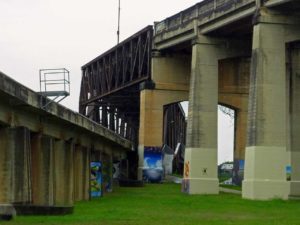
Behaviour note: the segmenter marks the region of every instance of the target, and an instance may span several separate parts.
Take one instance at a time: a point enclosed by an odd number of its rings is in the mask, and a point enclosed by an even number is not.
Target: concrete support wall
[[[53,138],[39,134],[33,135],[31,140],[32,152],[32,185],[33,203],[34,205],[53,206],[54,204],[54,179],[53,181],[54,173],[54,153],[53,146],[54,142]]]
[[[219,46],[214,44],[197,41],[194,43],[192,51],[192,64],[190,85],[187,136],[185,155],[184,178],[182,186],[184,192],[191,194],[217,194],[219,191],[217,173],[217,116],[218,94],[218,72]]]
[[[188,95],[187,91],[161,90],[141,90],[140,117],[139,140],[139,145],[138,149],[139,153],[139,164],[138,179],[142,179],[142,171],[144,167],[144,152],[145,148],[149,147],[162,148],[163,132],[163,106],[170,103],[179,102],[186,100]]]
[[[163,55],[156,51],[152,57],[152,70],[151,79],[155,84],[155,88],[158,89],[169,90],[173,90],[180,91],[178,90],[188,91],[189,87],[190,69],[190,64],[191,56],[184,54],[169,54]]]
[[[113,190],[113,180],[112,173],[113,163],[112,154],[110,153],[106,154],[108,153],[101,152],[101,160],[100,160],[102,163],[102,188],[103,194],[110,192]]]
[[[55,140],[53,149],[54,155],[54,191],[54,204],[57,206],[68,206],[73,204],[74,191],[73,170],[73,160],[74,144],[71,142],[67,142],[63,140]]]
[[[90,172],[90,154],[87,148],[81,147],[80,145],[75,145],[74,159],[74,199],[75,201],[88,200],[89,200],[90,193],[89,195]]]
[[[291,137],[290,144],[291,142],[290,156],[291,174],[290,189],[289,196],[300,196],[300,137],[299,139],[300,131],[300,42],[291,46],[290,53],[291,66],[290,81],[290,108],[290,119]]]
[[[30,142],[30,134],[29,130],[23,127],[17,128],[1,128],[0,131],[0,203],[18,203],[22,204],[31,202],[31,170],[30,163],[31,165]]]
[[[140,116],[139,139],[138,153],[139,157],[138,179],[142,179],[144,164],[144,150],[150,148],[160,150],[163,143],[163,106],[169,104],[188,100],[188,91],[190,68],[190,57],[183,55],[161,55],[160,53],[156,53],[152,58],[152,79],[155,84],[155,89],[145,89],[140,91]]]
[[[245,177],[243,184],[243,198],[255,199],[287,198],[288,188],[288,184],[286,180],[287,151],[286,147],[287,141],[287,135],[286,128],[287,124],[286,117],[286,69],[285,64],[286,60],[285,55],[285,30],[283,25],[260,23],[254,26],[253,41],[253,48],[251,69],[249,110],[248,137],[246,152]]]

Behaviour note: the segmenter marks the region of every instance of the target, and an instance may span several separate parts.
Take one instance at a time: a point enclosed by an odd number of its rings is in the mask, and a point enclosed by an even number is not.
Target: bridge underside
[[[138,138],[140,96],[139,95],[140,83],[150,80],[151,65],[152,26],[149,26],[124,41],[117,46],[96,58],[82,67],[82,80],[80,98],[80,104],[79,109],[80,113],[90,118],[120,135],[136,143]]]
[[[237,112],[235,139],[235,167],[245,171],[245,178],[243,182],[243,197],[253,199],[266,199],[278,197],[285,199],[289,196],[298,195],[297,189],[299,172],[298,168],[299,160],[294,138],[299,135],[297,129],[293,122],[299,115],[297,110],[298,106],[294,98],[297,92],[297,82],[293,77],[299,67],[297,44],[300,40],[299,31],[299,12],[290,9],[299,9],[299,1],[288,1],[272,0],[264,1],[261,6],[256,6],[257,2],[249,0],[239,1],[215,1],[204,1],[155,25],[154,47],[165,54],[172,53],[191,55],[191,73],[189,91],[189,115],[188,119],[183,190],[189,194],[210,193],[218,193],[217,166],[217,118],[216,105],[220,103],[235,108]],[[287,183],[286,168],[292,167],[291,181]]]
[[[46,109],[42,103],[50,100],[28,89],[0,72],[0,200],[0,217],[6,209],[8,214],[61,214],[72,213],[74,201],[90,200],[90,162],[94,160],[100,161],[99,157],[94,159],[93,155],[97,154],[101,156],[101,161],[106,168],[111,168],[113,159],[121,160],[126,158],[126,154],[132,149],[132,144],[123,138],[77,113],[70,110],[54,102],[49,102]],[[106,185],[112,188],[112,178],[111,169],[105,170],[107,177],[102,183],[104,193]]]
[[[166,140],[163,140],[164,106],[189,99],[189,113],[186,134],[186,142],[183,191],[192,194],[218,194],[217,163],[217,103],[233,107],[236,111],[235,149],[234,149],[236,180],[242,181],[240,174],[244,171],[245,177],[243,183],[243,197],[253,199],[268,199],[277,197],[285,199],[293,195],[299,195],[299,157],[297,143],[298,127],[295,122],[299,117],[297,100],[298,48],[300,39],[299,14],[296,9],[300,8],[300,1],[290,0],[239,0],[235,1],[205,0],[188,9],[155,24],[153,42],[149,48],[149,72],[143,81],[135,81],[139,86],[134,98],[138,100],[129,107],[140,106],[134,108],[136,125],[135,140],[138,146],[139,163],[138,168],[138,179],[143,178],[145,168],[149,167],[147,159],[149,153],[154,154],[161,151],[161,147]],[[92,88],[87,91],[83,90],[84,96],[81,101],[85,115],[103,108],[100,104],[120,104],[118,96],[124,95],[125,103],[128,96],[127,91],[116,96],[111,93],[106,99]],[[92,69],[100,66],[83,66],[83,86],[88,85],[87,77],[98,76]],[[286,180],[286,167],[292,166],[291,181]],[[104,110],[112,109],[116,116],[118,111],[111,105]],[[96,115],[96,121],[102,122],[103,116]],[[111,130],[120,131],[116,127]]]

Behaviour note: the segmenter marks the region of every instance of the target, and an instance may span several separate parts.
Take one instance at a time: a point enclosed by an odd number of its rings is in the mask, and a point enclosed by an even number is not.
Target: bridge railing
[[[255,0],[204,0],[191,7],[160,22],[155,23],[154,28],[155,35],[174,29],[190,22],[195,19],[199,19],[205,21],[214,19],[223,14],[243,7],[251,3],[255,3]]]

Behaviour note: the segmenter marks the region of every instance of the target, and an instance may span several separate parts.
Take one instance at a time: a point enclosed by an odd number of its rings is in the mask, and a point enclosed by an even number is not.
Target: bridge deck
[[[196,28],[201,26],[201,33],[206,34],[218,28],[248,17],[254,14],[256,7],[256,0],[204,0],[191,7],[176,14],[162,21],[155,24],[154,29],[154,44],[157,49],[161,49],[175,45],[192,39],[197,36]]]
[[[257,0],[205,0],[164,20],[163,21],[155,23],[154,30],[154,45],[156,49],[163,49],[171,47],[190,40],[196,37],[199,31],[203,34],[209,34],[221,30],[217,35],[231,35],[230,31],[234,29],[234,35],[237,36],[242,35],[246,32],[252,32],[252,18],[256,10],[259,6]],[[288,10],[299,10],[299,0],[263,0],[260,4],[266,7],[281,10],[287,9]],[[201,28],[198,30],[195,28]]]
[[[80,114],[70,110],[52,101],[48,106],[46,110],[43,109],[41,103],[50,100],[37,93],[29,89],[0,72],[0,125],[7,126],[7,125],[14,126],[24,126],[35,132],[43,131],[44,132],[51,132],[55,135],[61,136],[61,133],[54,131],[50,131],[46,124],[50,126],[54,124],[61,124],[61,127],[66,131],[79,130],[82,134],[87,133],[92,136],[99,138],[105,141],[112,142],[121,147],[130,150],[132,146],[131,142],[123,138],[115,133]]]

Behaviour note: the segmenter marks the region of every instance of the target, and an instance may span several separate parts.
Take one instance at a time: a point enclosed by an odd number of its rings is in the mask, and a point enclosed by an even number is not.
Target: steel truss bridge
[[[154,84],[151,81],[151,59],[152,49],[153,27],[148,26],[122,42],[118,45],[91,61],[82,67],[82,77],[79,112],[85,116],[90,118],[129,140],[137,144],[138,136],[140,109],[140,88],[144,86],[150,86]],[[178,105],[173,106],[171,105],[165,107],[165,121],[174,120],[176,125],[185,129],[185,119],[184,112],[180,109]],[[164,137],[165,142],[175,149],[177,143],[175,137],[179,135],[174,126],[171,128],[166,127]],[[180,138],[184,141],[184,136]]]

